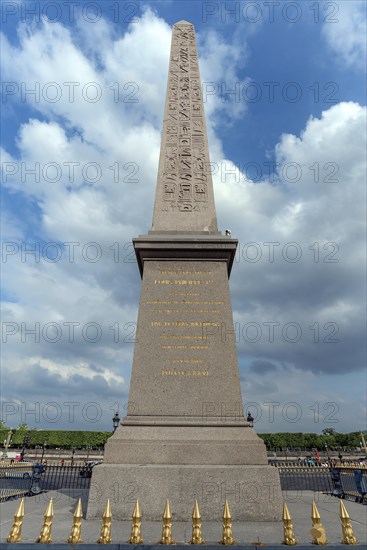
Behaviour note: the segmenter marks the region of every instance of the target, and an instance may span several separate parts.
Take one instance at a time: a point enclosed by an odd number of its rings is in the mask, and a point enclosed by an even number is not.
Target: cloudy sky
[[[131,245],[132,238],[148,231],[151,226],[172,25],[183,18],[193,23],[196,28],[219,228],[229,228],[240,243],[230,282],[245,410],[251,409],[259,432],[290,431],[319,432],[327,426],[343,432],[366,429],[365,310],[365,150],[366,6],[364,1],[298,2],[79,1],[27,2],[2,1],[2,237],[2,419],[11,427],[23,422],[38,428],[110,430],[115,408],[126,409],[141,281]]]

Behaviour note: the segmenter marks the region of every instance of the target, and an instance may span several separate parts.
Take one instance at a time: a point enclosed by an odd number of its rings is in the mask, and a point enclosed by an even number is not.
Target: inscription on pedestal
[[[203,413],[203,402],[212,400],[216,403],[225,403],[228,411],[233,410],[233,403],[241,401],[234,333],[229,293],[227,269],[224,262],[211,262],[205,265],[199,261],[156,261],[145,264],[138,323],[137,342],[135,348],[131,386],[130,401],[139,403],[139,415],[158,414],[201,417]]]

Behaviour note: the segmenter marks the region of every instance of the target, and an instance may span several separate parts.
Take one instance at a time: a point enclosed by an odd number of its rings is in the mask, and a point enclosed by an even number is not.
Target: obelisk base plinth
[[[167,497],[169,498],[174,518],[180,521],[188,521],[196,498],[199,502],[203,520],[218,520],[221,516],[225,499],[229,501],[234,521],[275,521],[281,519],[282,496],[278,469],[268,465],[265,444],[244,419],[227,419],[226,424],[215,418],[206,418],[206,425],[198,419],[186,419],[186,426],[180,425],[184,420],[178,417],[174,426],[174,418],[168,416],[165,421],[169,425],[161,425],[161,419],[128,416],[105,445],[104,464],[94,467],[88,503],[87,518],[100,518],[109,497],[114,517],[121,519],[130,519],[135,501],[139,499],[145,519],[160,521]]]
[[[277,468],[270,466],[254,466],[232,465],[228,466],[212,465],[147,465],[107,464],[94,467],[86,519],[101,518],[108,498],[110,498],[113,515],[116,519],[129,520],[138,497],[145,520],[161,521],[166,499],[169,498],[174,520],[187,522],[191,517],[192,509],[196,498],[199,502],[203,521],[219,521],[222,515],[224,502],[228,499],[233,521],[277,521],[281,519],[281,505],[282,499]]]

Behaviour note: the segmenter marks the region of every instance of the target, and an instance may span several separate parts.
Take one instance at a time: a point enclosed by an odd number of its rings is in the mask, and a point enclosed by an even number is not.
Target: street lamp
[[[42,452],[41,459],[41,463],[43,463],[43,460],[47,444],[47,442],[45,441],[42,446]]]
[[[328,462],[330,459],[328,445],[325,441],[324,445],[327,456]]]
[[[247,420],[250,424],[250,427],[253,427],[254,419],[249,411],[248,410]]]
[[[116,412],[112,420],[113,420],[113,433],[115,432],[118,427],[120,422],[120,418],[117,411]]]
[[[5,439],[4,442],[4,449],[1,458],[4,459],[8,458],[8,454],[7,454],[9,446],[11,445],[11,438],[13,434],[12,430],[10,429],[7,435],[6,441]]]
[[[23,439],[23,445],[21,453],[21,457],[20,461],[23,461],[24,459],[25,453],[27,448],[29,444],[29,435],[27,434],[26,433]]]

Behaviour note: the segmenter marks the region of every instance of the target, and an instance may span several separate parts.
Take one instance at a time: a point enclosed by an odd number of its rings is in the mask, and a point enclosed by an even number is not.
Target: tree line
[[[89,447],[100,448],[104,446],[112,432],[88,431],[50,430],[35,430],[22,426],[13,430],[10,448],[20,448],[24,446],[29,449],[45,446],[45,448],[50,449],[60,448],[61,449],[76,449]],[[9,430],[10,429],[0,429],[0,443],[6,440]]]
[[[310,433],[285,433],[263,434],[258,434],[264,441],[268,450],[274,451],[288,449],[295,449],[311,451],[312,449],[325,450],[339,450],[354,449],[360,446],[360,432],[343,433],[339,433],[332,429],[324,429],[322,434]]]
[[[76,449],[89,447],[102,448],[113,433],[109,432],[79,430],[81,431],[61,430],[37,430],[28,428],[26,424],[21,424],[18,428],[14,429],[11,442],[11,448],[19,448],[23,446],[26,437],[26,447],[31,449],[42,446],[49,448]],[[285,433],[257,434],[263,439],[268,451],[278,451],[287,449],[291,450],[297,449],[303,451],[312,451],[312,449],[325,450],[327,447],[329,450],[354,449],[360,446],[360,432],[342,433],[338,433],[332,428],[325,428],[321,434],[311,433]],[[2,424],[0,427],[0,443],[4,442],[7,437],[9,429]]]

